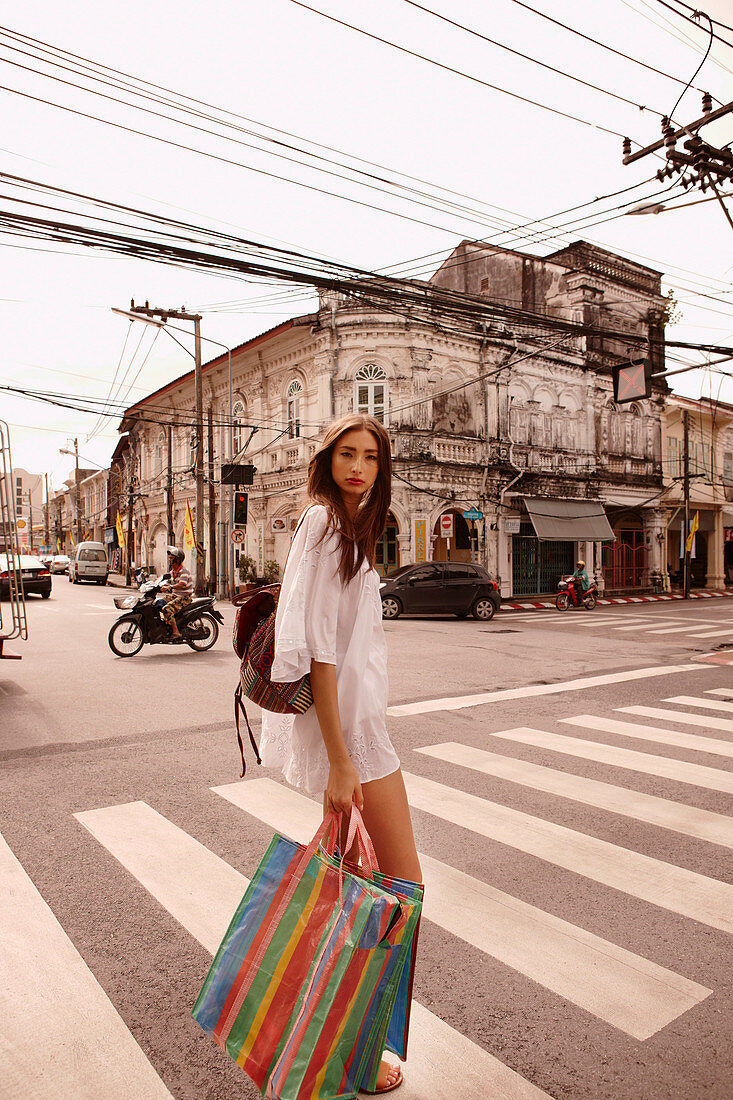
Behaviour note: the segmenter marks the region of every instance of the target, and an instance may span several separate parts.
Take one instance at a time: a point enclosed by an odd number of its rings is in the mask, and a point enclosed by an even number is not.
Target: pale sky
[[[78,77],[16,52],[29,47],[0,33],[2,69],[1,91],[0,171],[378,271],[402,264],[404,272],[426,277],[464,236],[544,255],[582,237],[660,270],[679,300],[682,320],[667,330],[667,339],[733,345],[733,232],[716,200],[648,216],[622,216],[590,228],[583,227],[663,189],[656,180],[637,190],[564,215],[558,212],[649,179],[664,162],[651,157],[624,168],[619,134],[645,146],[660,138],[659,116],[670,112],[707,50],[708,32],[678,18],[658,0],[531,0],[530,6],[621,52],[623,59],[554,25],[512,0],[424,0],[423,6],[622,99],[592,90],[446,24],[403,0],[312,0],[310,6],[454,69],[451,73],[330,21],[290,0],[130,3],[34,0],[5,11],[6,28],[239,115],[238,125],[295,144],[270,127],[327,148],[317,152],[393,179],[402,172],[465,209],[429,209],[387,186],[387,195],[78,90],[18,67],[26,65],[78,82]],[[231,347],[314,305],[315,298],[272,285],[210,276],[55,243],[24,240],[0,234],[1,384],[128,404],[190,368],[191,359],[167,336],[137,323],[132,329],[110,309],[135,302],[203,312],[202,334]],[[77,435],[83,464],[107,466],[120,419],[59,408],[0,392],[0,417],[10,422],[14,464],[36,473],[48,472],[57,489],[72,468],[59,449]],[[711,92],[715,105],[733,100],[733,47],[716,41],[693,86]],[[679,393],[733,400],[732,377],[700,370],[670,380]],[[682,124],[702,114],[700,91],[688,90],[673,117]],[[701,132],[719,147],[733,140],[733,114]],[[45,99],[143,132],[135,135],[28,98]],[[493,90],[476,81],[492,84],[593,124],[584,125]],[[707,13],[733,26],[730,0],[709,0]],[[260,173],[282,175],[338,195],[323,194]],[[0,209],[18,212],[6,182]],[[192,152],[149,139],[149,133],[192,147]],[[263,145],[249,134],[228,130],[239,141]],[[71,202],[69,221],[83,216],[84,206]],[[683,82],[645,70],[629,58],[643,62]],[[377,210],[338,198],[339,193],[383,209]],[[692,190],[676,204],[708,197]],[[239,162],[238,166],[201,155],[201,151]],[[733,44],[733,30],[715,28]],[[205,343],[207,359],[221,350]],[[705,357],[679,352],[688,363]]]

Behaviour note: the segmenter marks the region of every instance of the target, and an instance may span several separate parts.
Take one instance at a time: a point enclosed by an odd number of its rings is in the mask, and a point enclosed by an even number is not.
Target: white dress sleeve
[[[331,530],[327,531],[327,512],[324,506],[316,505],[309,510],[296,533],[290,552],[281,587],[275,623],[275,652],[270,676],[274,682],[293,682],[310,672],[311,659],[336,665],[336,642],[339,602],[342,586],[338,571],[340,556],[338,534]]]

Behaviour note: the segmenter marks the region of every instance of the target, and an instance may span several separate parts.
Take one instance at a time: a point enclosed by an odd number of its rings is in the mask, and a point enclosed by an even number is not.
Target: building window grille
[[[286,398],[287,406],[287,426],[288,438],[292,439],[299,438],[301,433],[300,412],[300,405],[303,389],[301,382],[295,378],[288,386]]]
[[[244,445],[244,423],[243,423],[245,411],[244,403],[240,400],[233,405],[232,411],[233,429],[232,433],[233,443],[233,451],[232,460],[237,455]]]
[[[355,399],[356,411],[363,415],[369,415],[385,424],[388,400],[388,390],[386,373],[382,367],[374,363],[366,363],[356,372],[355,383],[356,388]]]

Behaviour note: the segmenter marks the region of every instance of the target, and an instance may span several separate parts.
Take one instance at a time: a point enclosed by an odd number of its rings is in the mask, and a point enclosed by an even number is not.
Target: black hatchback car
[[[455,562],[430,562],[404,566],[385,578],[380,585],[383,619],[394,620],[401,614],[454,614],[461,619],[471,614],[478,620],[485,621],[492,619],[501,602],[497,584],[479,564]]]
[[[21,582],[24,594],[35,593],[39,594],[44,598],[49,598],[52,590],[52,578],[48,567],[35,556],[21,554],[19,558]],[[0,557],[0,598],[8,598],[10,590],[10,579],[8,567],[8,555],[3,553]]]

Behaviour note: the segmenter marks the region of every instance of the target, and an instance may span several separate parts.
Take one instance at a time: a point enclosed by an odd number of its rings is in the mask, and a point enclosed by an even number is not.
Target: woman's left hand
[[[349,814],[353,802],[361,812],[364,802],[359,776],[349,758],[342,761],[331,763],[329,770],[329,775],[325,795],[327,808],[339,813]]]

